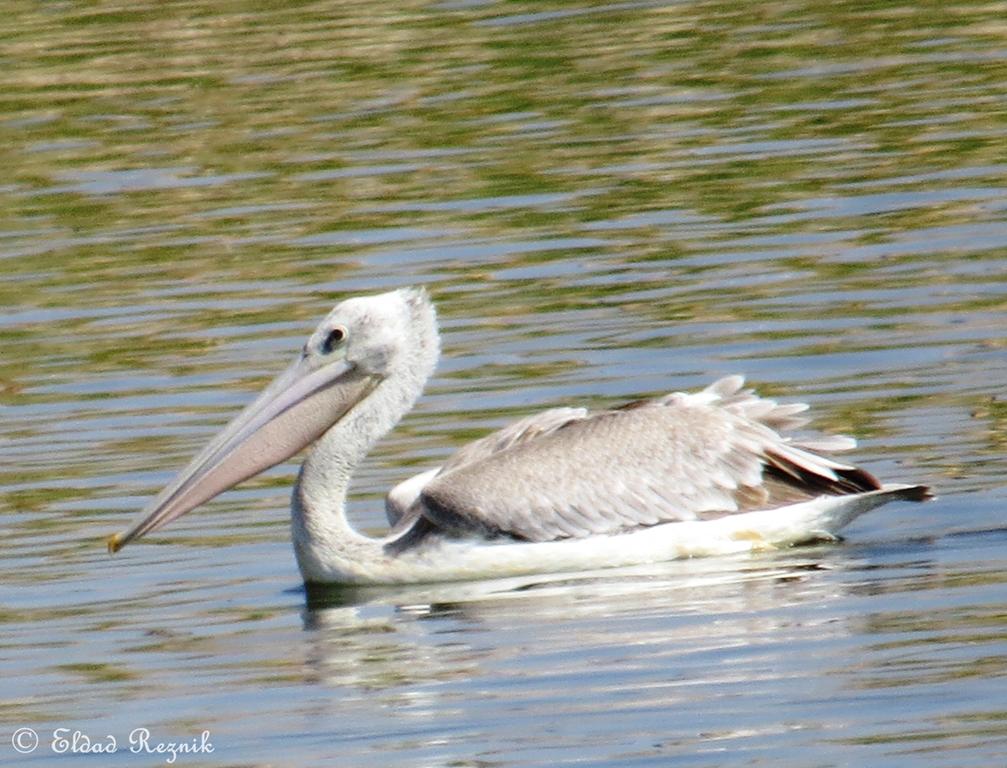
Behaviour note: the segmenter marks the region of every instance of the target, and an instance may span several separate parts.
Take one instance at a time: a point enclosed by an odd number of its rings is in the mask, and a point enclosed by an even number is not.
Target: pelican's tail
[[[809,503],[809,508],[814,508],[818,502],[824,502],[798,528],[804,526],[808,535],[792,539],[789,544],[799,544],[817,540],[838,540],[840,531],[861,515],[891,501],[899,500],[921,502],[934,498],[931,489],[925,485],[895,484],[884,484],[879,490],[843,496],[822,497]],[[795,505],[795,510],[804,505]]]
[[[893,484],[886,484],[882,486],[881,492],[891,500],[896,499],[917,502],[922,502],[931,500],[936,497],[929,486],[923,485]]]

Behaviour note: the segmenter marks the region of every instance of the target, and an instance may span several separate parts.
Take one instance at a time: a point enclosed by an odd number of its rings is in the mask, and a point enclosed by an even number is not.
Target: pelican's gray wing
[[[674,393],[658,399],[638,402],[617,410],[556,420],[555,426],[496,450],[472,450],[471,459],[448,465],[422,487],[416,502],[417,523],[456,534],[504,535],[536,542],[612,533],[665,522],[682,521],[780,505],[826,493],[853,493],[880,488],[879,483],[865,471],[810,453],[806,446],[782,437],[778,431],[804,423],[797,415],[806,405],[778,405],[742,388],[742,377],[728,377],[695,394]],[[854,445],[847,437],[816,441],[816,449],[843,450]]]
[[[587,418],[589,414],[585,408],[574,408],[562,407],[547,410],[521,419],[497,431],[464,446],[456,451],[441,468],[441,472],[448,472],[468,464],[485,459],[497,453],[535,440],[552,433],[573,422]]]
[[[393,487],[386,495],[385,506],[386,516],[394,532],[412,524],[421,511],[416,505],[422,490],[438,475],[486,458],[494,454],[541,437],[575,420],[588,418],[588,411],[584,408],[561,407],[548,410],[522,418],[501,429],[463,446],[450,456],[443,466],[413,476]]]

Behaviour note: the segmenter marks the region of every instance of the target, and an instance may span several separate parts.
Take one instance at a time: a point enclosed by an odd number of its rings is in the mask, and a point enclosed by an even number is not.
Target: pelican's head
[[[398,388],[410,400],[400,404],[405,411],[433,371],[439,350],[434,307],[423,289],[403,289],[379,295],[348,299],[335,306],[313,332],[292,364],[212,440],[208,446],[157,496],[128,530],[108,538],[108,549],[114,553],[133,540],[158,529],[233,486],[293,456],[321,436],[385,381],[406,378],[410,385]]]

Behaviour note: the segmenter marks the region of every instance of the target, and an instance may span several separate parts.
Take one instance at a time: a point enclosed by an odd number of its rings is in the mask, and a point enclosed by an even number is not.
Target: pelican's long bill
[[[277,377],[263,392],[216,436],[198,456],[157,496],[128,530],[108,538],[108,551],[115,553],[130,542],[162,527],[233,486],[289,458],[312,443],[369,393],[377,383],[375,377],[358,372],[354,366],[342,360],[319,366],[309,358],[302,356]]]

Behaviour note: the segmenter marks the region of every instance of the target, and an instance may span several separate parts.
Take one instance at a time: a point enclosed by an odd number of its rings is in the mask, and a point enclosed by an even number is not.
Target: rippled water
[[[1002,8],[980,3],[476,2],[13,4],[0,20],[5,87],[0,95],[0,302],[0,485],[1,763],[106,764],[107,755],[55,755],[52,734],[63,727],[105,745],[114,736],[120,764],[159,764],[164,756],[131,754],[129,733],[147,727],[153,742],[212,740],[214,753],[178,755],[179,765],[696,765],[1001,765],[1007,762],[1007,526],[1003,525],[1007,378],[1007,49]],[[540,407],[572,403],[603,406],[744,371],[763,393],[813,403],[817,427],[860,437],[859,460],[882,477],[934,484],[941,496],[933,505],[892,505],[856,522],[842,545],[612,572],[599,578],[557,578],[396,590],[348,590],[307,601],[289,547],[286,512],[292,464],[266,474],[112,559],[102,545],[292,355],[314,323],[340,296],[426,283],[440,308],[445,356],[425,398],[359,473],[350,514],[360,528],[379,529],[383,489],[482,432]],[[10,739],[23,726],[39,733],[40,747],[18,756]]]

